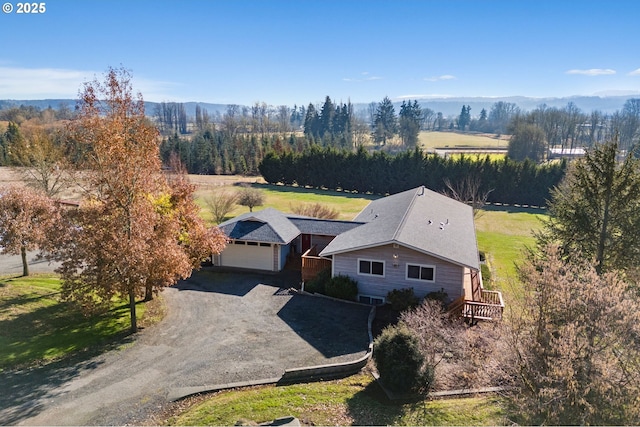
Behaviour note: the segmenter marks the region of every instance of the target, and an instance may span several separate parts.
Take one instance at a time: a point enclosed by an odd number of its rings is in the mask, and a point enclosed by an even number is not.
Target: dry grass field
[[[436,148],[465,148],[469,147],[478,148],[499,148],[506,149],[510,135],[476,134],[453,132],[440,132],[422,131],[419,135],[420,146],[426,151],[432,151]]]

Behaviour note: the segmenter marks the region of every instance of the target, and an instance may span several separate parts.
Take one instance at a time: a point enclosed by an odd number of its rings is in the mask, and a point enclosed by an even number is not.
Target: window
[[[264,243],[262,242],[258,245],[261,247],[271,247],[271,244],[269,243]]]
[[[358,262],[359,266],[358,267],[358,273],[362,275],[367,275],[384,276],[384,261],[379,261],[359,259]]]
[[[385,301],[383,297],[379,297],[364,295],[359,295],[358,298],[358,302],[371,305],[382,305],[386,302]]]
[[[244,245],[247,243],[244,241],[236,240],[234,243],[237,245]]]
[[[407,264],[407,279],[412,280],[420,280],[432,282],[435,281],[435,267],[436,266]]]
[[[247,245],[252,246],[258,246],[258,242],[252,242],[250,241],[246,243]]]

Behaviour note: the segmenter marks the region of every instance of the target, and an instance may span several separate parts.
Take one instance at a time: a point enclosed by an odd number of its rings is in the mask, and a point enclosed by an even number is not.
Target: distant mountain
[[[476,118],[483,108],[489,112],[493,104],[501,101],[515,104],[523,111],[532,110],[545,103],[548,107],[564,107],[571,101],[586,114],[596,109],[609,114],[621,109],[627,100],[633,98],[640,98],[640,95],[592,96],[579,96],[555,98],[535,98],[519,96],[505,97],[463,97],[441,98],[417,99],[423,108],[429,108],[436,112],[440,112],[445,116],[456,116],[460,114],[463,105],[471,106],[471,115]],[[62,105],[66,105],[69,109],[74,109],[77,101],[73,99],[45,99],[43,100],[0,100],[0,110],[20,106],[33,106],[40,109],[52,108],[57,109]],[[219,104],[199,102],[184,102],[185,108],[188,116],[194,117],[197,104],[211,115],[218,113],[223,114],[227,109],[227,104]],[[153,115],[156,108],[160,103],[154,102],[145,102],[147,115]],[[356,111],[364,113],[368,110],[368,104],[358,103],[353,105]],[[398,114],[401,102],[397,100],[394,105]]]
[[[476,118],[484,107],[489,112],[494,103],[502,101],[516,104],[521,110],[528,111],[532,110],[544,104],[550,107],[554,107],[561,108],[566,106],[569,102],[573,103],[584,112],[588,113],[595,110],[599,110],[605,113],[612,113],[621,109],[626,101],[635,97],[627,95],[628,96],[609,96],[605,97],[593,96],[578,96],[558,98],[534,98],[518,96],[508,97],[464,97],[446,98],[418,99],[418,101],[423,108],[429,108],[436,112],[442,112],[444,116],[456,116],[460,114],[463,105],[467,105],[471,107],[471,115]],[[393,102],[398,113],[401,102]]]
[[[0,110],[18,107],[22,105],[28,107],[32,106],[42,110],[49,108],[58,109],[63,105],[67,106],[71,110],[75,109],[77,100],[73,99],[46,99],[42,100],[0,100]],[[217,112],[224,113],[227,109],[227,104],[218,104],[194,102],[185,102],[184,105],[188,116],[195,117],[196,104],[207,110],[209,114],[214,114]],[[147,115],[153,115],[156,107],[161,103],[145,101],[145,110]]]

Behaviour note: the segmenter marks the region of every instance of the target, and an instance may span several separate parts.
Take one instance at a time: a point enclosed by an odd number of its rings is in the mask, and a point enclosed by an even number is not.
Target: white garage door
[[[265,246],[241,244],[237,244],[231,243],[225,248],[221,255],[221,265],[224,266],[273,271],[274,257],[273,253],[274,249],[272,246]]]

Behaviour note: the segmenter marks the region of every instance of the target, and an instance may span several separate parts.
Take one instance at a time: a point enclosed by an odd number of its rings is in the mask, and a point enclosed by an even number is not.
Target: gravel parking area
[[[156,411],[170,406],[169,397],[176,388],[204,387],[236,382],[280,377],[286,369],[355,360],[365,354],[369,341],[367,327],[368,307],[290,293],[280,276],[203,271],[194,274],[193,278],[165,291],[169,312],[163,322],[136,335],[130,343],[93,359],[76,363],[66,362],[24,371],[0,373],[0,381],[5,391],[0,396],[0,425],[16,424],[33,425],[119,425],[140,423]]]

